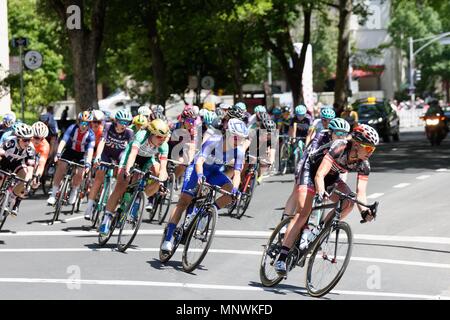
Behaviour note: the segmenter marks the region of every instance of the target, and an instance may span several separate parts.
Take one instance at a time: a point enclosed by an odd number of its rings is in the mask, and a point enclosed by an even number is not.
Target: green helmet
[[[264,106],[260,105],[259,105],[255,107],[254,112],[257,113],[263,113],[267,112],[266,108]]]
[[[330,106],[323,106],[320,112],[320,117],[323,119],[332,119],[336,117],[334,109]]]
[[[214,120],[218,117],[216,113],[212,111],[208,111],[204,113],[203,118],[203,122],[208,126],[213,124]]]

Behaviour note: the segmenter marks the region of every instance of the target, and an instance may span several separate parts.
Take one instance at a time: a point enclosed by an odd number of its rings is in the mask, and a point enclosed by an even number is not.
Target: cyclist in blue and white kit
[[[161,251],[172,252],[174,243],[173,234],[177,225],[180,220],[183,213],[189,205],[196,193],[197,186],[205,181],[213,185],[218,186],[237,195],[240,182],[240,174],[243,166],[244,158],[243,142],[248,136],[249,132],[247,127],[243,121],[238,119],[229,119],[227,126],[227,134],[224,142],[222,134],[215,134],[209,137],[202,145],[202,149],[196,156],[193,161],[186,170],[184,178],[185,178],[178,204],[172,213],[167,226],[167,231],[165,240],[161,246]],[[217,199],[214,205],[217,210],[225,206],[230,203],[232,199],[228,196],[224,195]],[[224,165],[234,161],[234,173],[232,181],[224,173]]]
[[[321,108],[320,113],[320,119],[315,119],[308,131],[308,134],[306,138],[306,146],[309,146],[310,142],[312,141],[316,134],[316,133],[320,133],[322,130],[327,129],[329,124],[331,120],[335,118],[336,115],[334,110],[332,106],[325,106]]]
[[[47,201],[48,205],[54,205],[56,201],[56,196],[61,182],[67,169],[67,163],[57,161],[61,158],[78,163],[84,163],[85,169],[84,172],[78,168],[75,169],[75,173],[72,182],[72,189],[69,198],[69,204],[71,205],[75,203],[76,198],[79,187],[81,185],[83,174],[89,172],[93,155],[95,143],[95,133],[90,129],[89,124],[92,120],[92,114],[88,111],[83,111],[78,114],[77,123],[70,126],[65,132],[63,137],[58,146],[57,153],[54,160],[57,164],[52,191],[51,195]]]

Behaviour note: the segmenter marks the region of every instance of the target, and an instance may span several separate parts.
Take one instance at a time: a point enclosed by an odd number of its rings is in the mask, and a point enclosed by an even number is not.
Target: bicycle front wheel
[[[56,201],[55,208],[55,212],[52,220],[51,222],[52,226],[56,220],[58,220],[62,207],[64,199],[66,195],[68,186],[68,180],[66,177],[63,182],[62,188],[60,190],[58,197]]]
[[[247,193],[241,195],[241,197],[237,205],[237,210],[236,217],[239,219],[244,215],[251,201],[255,187],[256,181],[258,177],[258,175],[256,171],[250,181],[249,185],[247,189]]]
[[[288,217],[280,222],[272,233],[266,246],[263,253],[260,266],[260,279],[262,284],[267,287],[271,287],[277,284],[283,280],[283,276],[278,275],[274,268],[274,265],[281,251],[282,243],[284,235],[285,234],[280,231],[284,230],[285,231],[292,218]]]
[[[183,268],[186,272],[192,272],[202,261],[206,255],[211,245],[214,234],[217,217],[217,211],[214,206],[210,206],[203,212],[199,212],[191,223],[192,224],[188,234],[184,248],[182,260]]]
[[[127,248],[131,245],[138,232],[141,223],[145,205],[146,197],[144,192],[139,192],[135,194],[134,201],[132,201],[127,209],[126,214],[120,217],[121,221],[120,222],[121,227],[119,232],[117,245],[120,252],[125,252]],[[133,210],[137,210],[138,211],[133,214]]]
[[[8,215],[7,210],[6,212],[7,203],[7,199],[8,201],[6,194],[0,194],[0,230],[1,230],[5,222]]]
[[[309,259],[306,277],[306,287],[310,295],[314,297],[319,297],[323,296],[332,290],[336,285],[343,275],[349,263],[352,251],[353,237],[350,226],[344,222],[339,222],[337,225],[331,226],[320,235],[318,241],[313,250]]]
[[[289,158],[289,152],[288,147],[285,143],[281,146],[280,153],[280,172],[282,175],[286,174],[288,166]]]
[[[164,221],[168,213],[171,206],[174,193],[175,178],[175,174],[172,174],[169,179],[167,187],[167,194],[163,197],[162,197],[158,212],[158,223],[161,225]]]

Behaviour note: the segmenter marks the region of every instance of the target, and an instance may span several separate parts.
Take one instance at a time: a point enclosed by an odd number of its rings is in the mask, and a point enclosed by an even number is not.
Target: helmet
[[[161,136],[168,136],[170,133],[169,125],[164,121],[161,119],[156,119],[152,121],[149,124],[147,129],[154,135]]]
[[[8,127],[12,126],[16,120],[16,117],[14,113],[8,113],[4,115],[3,120],[2,120],[4,125]]]
[[[345,120],[341,118],[335,118],[330,121],[328,128],[332,130],[333,131],[339,130],[344,131],[348,133],[350,132],[350,124]]]
[[[364,124],[361,124],[356,127],[353,130],[352,134],[352,138],[356,141],[364,143],[366,143],[376,146],[379,142],[379,136],[376,130],[372,127],[368,125]]]
[[[267,112],[267,111],[265,107],[261,105],[259,105],[255,107],[254,112],[255,113],[263,113]]]
[[[230,107],[231,109],[231,105],[226,103],[221,103],[220,105],[219,103],[219,108],[225,110],[229,109]],[[217,107],[216,110],[217,112]]]
[[[203,122],[208,126],[212,124],[214,120],[218,117],[215,112],[210,111],[206,111],[205,115],[204,113]]]
[[[142,126],[143,126],[147,125],[148,121],[146,117],[143,115],[136,115],[133,119],[132,123],[135,125]]]
[[[209,111],[213,111],[217,108],[215,108],[215,104],[212,102],[207,101],[209,102],[204,102],[203,104],[203,108]]]
[[[38,121],[40,122],[37,122],[32,125],[33,135],[36,137],[42,138],[46,138],[48,136],[49,132],[47,125],[45,125],[45,123]]]
[[[228,107],[228,109],[216,108],[215,112],[216,114],[219,118],[222,118],[226,115],[227,111],[225,111],[230,109]],[[230,107],[231,109],[231,106]]]
[[[89,122],[93,120],[92,119],[93,117],[91,112],[87,111],[83,111],[79,113],[77,118],[80,122],[83,121]]]
[[[182,113],[182,117],[187,118],[194,118],[194,119],[198,117],[199,113],[198,106],[186,105]]]
[[[238,119],[230,119],[228,123],[228,127],[227,130],[231,135],[235,136],[244,137],[248,137],[249,133],[249,131],[247,127],[243,121]]]
[[[322,109],[320,111],[320,117],[323,119],[332,119],[336,117],[334,109],[330,106],[324,106],[326,107],[322,107]]]
[[[295,115],[299,116],[303,116],[307,113],[307,109],[306,106],[302,105],[298,105],[295,109]]]
[[[241,120],[244,118],[244,114],[245,110],[241,108],[236,105],[233,105],[227,112],[227,116],[232,119],[232,118],[236,118]]]
[[[149,106],[142,106],[138,108],[138,114],[143,115],[147,117],[151,114],[151,110],[150,110]]]
[[[264,113],[259,113],[257,114],[257,118],[261,121],[263,121],[267,119],[270,119],[270,117],[267,112],[262,112]]]
[[[199,115],[202,119],[205,115],[206,114],[208,113],[211,112],[205,109],[200,109],[199,111]]]
[[[161,119],[165,121],[166,121],[167,118],[166,117],[163,113],[164,112],[158,111],[154,111],[150,116],[151,121],[155,120],[156,119]]]
[[[286,113],[289,112],[290,113],[291,112],[291,108],[288,106],[284,106],[281,108],[282,112],[282,113]]]
[[[280,115],[282,112],[281,108],[277,107],[274,107],[272,110],[272,114],[275,115]]]
[[[32,127],[24,123],[19,123],[15,128],[14,132],[17,137],[22,138],[27,138],[29,139],[33,137],[33,131]]]
[[[275,122],[271,119],[269,118],[265,118],[267,119],[262,120],[261,124],[261,128],[267,130],[268,132],[272,132],[275,131],[276,127],[276,126]]]
[[[164,111],[164,107],[161,105],[154,105],[153,107],[152,105],[151,111],[154,112],[159,112],[163,113]]]
[[[93,121],[103,121],[105,117],[104,113],[100,110],[93,110],[92,113]]]
[[[120,109],[122,110],[118,110],[115,115],[115,119],[118,121],[126,121],[131,122],[133,119],[131,114],[129,110],[127,109]]]
[[[246,104],[242,102],[239,102],[237,103],[233,106],[241,109],[244,111],[248,110],[247,109]]]

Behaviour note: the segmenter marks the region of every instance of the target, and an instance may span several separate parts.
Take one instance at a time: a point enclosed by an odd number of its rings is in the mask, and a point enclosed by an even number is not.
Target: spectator
[[[62,131],[66,131],[65,130],[68,126],[68,114],[69,106],[66,106],[63,112],[62,113],[60,121]]]

